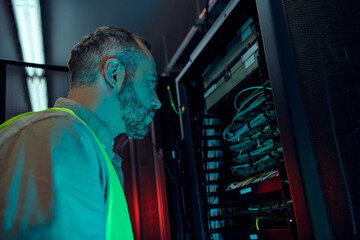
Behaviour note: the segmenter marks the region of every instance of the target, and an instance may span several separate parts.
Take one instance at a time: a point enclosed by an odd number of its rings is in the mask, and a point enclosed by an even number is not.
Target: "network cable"
[[[182,105],[181,110],[179,106],[180,111],[177,110],[173,101],[171,92],[170,87],[171,86],[167,85],[168,95],[169,93],[170,102],[171,106],[175,113],[180,115],[184,113],[185,109],[184,105],[183,107]]]

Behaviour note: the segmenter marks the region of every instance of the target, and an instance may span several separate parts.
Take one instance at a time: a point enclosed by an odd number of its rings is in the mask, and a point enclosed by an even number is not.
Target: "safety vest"
[[[108,170],[109,176],[108,199],[108,203],[106,219],[106,240],[134,240],[133,235],[130,218],[124,192],[121,186],[119,179],[115,170],[108,156],[97,137],[87,124],[81,119],[72,111],[70,109],[64,108],[55,107],[43,111],[63,111],[71,114],[74,116],[87,127],[93,136],[97,143],[105,159]],[[33,113],[35,112],[28,112],[14,117],[4,123],[0,125],[0,129],[4,128],[13,122],[17,119]]]

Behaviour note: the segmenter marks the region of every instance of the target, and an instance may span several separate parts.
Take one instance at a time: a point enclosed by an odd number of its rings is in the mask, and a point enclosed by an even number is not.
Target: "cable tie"
[[[265,131],[266,127],[260,130],[261,133],[265,133]]]
[[[265,112],[263,112],[263,116],[266,118],[271,120],[270,116]]]
[[[260,148],[261,146],[259,139],[257,139],[257,147]]]

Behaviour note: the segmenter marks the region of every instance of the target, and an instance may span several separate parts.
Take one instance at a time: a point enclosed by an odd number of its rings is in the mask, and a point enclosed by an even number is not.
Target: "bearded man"
[[[54,108],[39,112],[20,115],[4,123],[0,127],[0,239],[133,239],[129,215],[123,189],[122,170],[116,172],[112,164],[121,162],[121,158],[113,152],[113,139],[120,134],[126,134],[130,137],[141,139],[146,135],[156,110],[160,108],[161,104],[155,91],[157,76],[154,61],[144,40],[122,28],[109,26],[101,27],[81,40],[71,51],[68,63],[70,75],[70,90],[67,98],[59,98],[56,102]]]

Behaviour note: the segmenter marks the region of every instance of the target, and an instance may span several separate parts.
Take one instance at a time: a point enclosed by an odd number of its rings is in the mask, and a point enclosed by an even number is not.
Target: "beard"
[[[125,125],[126,134],[131,138],[142,139],[146,136],[149,131],[151,122],[147,123],[147,117],[151,112],[155,113],[155,109],[153,107],[149,108],[142,104],[139,99],[135,90],[134,85],[131,79],[126,79],[124,82],[117,99],[119,105],[120,111],[120,115]]]

